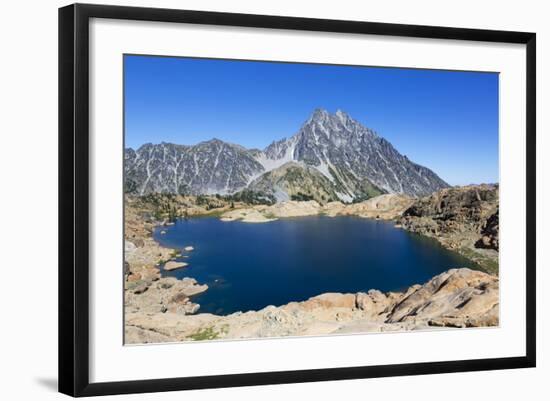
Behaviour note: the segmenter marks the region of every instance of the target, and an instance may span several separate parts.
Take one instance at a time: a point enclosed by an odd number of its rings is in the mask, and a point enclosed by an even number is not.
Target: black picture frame
[[[242,14],[98,5],[73,4],[59,9],[59,391],[72,396],[87,396],[244,386],[412,375],[534,367],[536,363],[536,262],[535,258],[536,214],[535,149],[536,139],[536,33],[425,26]],[[526,48],[526,149],[527,153],[526,270],[526,355],[518,357],[452,361],[289,371],[94,383],[89,382],[89,221],[89,144],[89,99],[89,23],[91,18],[98,18],[279,29],[476,41],[524,44]]]

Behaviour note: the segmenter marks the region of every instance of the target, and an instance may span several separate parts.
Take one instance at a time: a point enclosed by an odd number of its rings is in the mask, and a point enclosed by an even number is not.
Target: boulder
[[[306,308],[346,308],[351,309],[355,308],[356,304],[356,298],[355,294],[328,293],[326,293],[313,297],[303,303]]]
[[[188,266],[188,264],[184,262],[169,261],[167,262],[166,262],[164,266],[164,270],[169,271],[170,271]]]
[[[172,287],[180,281],[177,278],[173,277],[163,277],[158,281],[157,286],[160,289],[168,289]]]
[[[136,294],[141,294],[148,290],[148,286],[146,282],[141,282],[133,288],[133,293]]]
[[[135,244],[127,240],[125,240],[125,248],[124,248],[126,253],[130,253],[135,251],[137,247],[136,246]]]

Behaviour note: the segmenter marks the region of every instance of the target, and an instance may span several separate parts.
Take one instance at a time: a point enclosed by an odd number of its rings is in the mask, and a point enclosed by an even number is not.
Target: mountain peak
[[[342,120],[346,120],[351,118],[348,114],[340,109],[338,109],[335,114],[335,116]]]
[[[356,122],[352,117],[343,110],[339,109],[333,114],[322,108],[316,108],[313,112],[307,123],[313,123],[317,122],[322,123],[329,122],[333,124],[340,124],[345,125],[351,122]]]
[[[337,109],[335,113],[331,113],[326,110],[321,108],[316,108],[312,114],[302,127],[302,131],[306,130],[310,132],[316,131],[316,125],[324,135],[331,138],[333,132],[339,133],[340,136],[357,136],[374,139],[378,137],[377,133],[371,129],[362,125],[362,124],[353,118],[347,113],[341,109]]]
[[[324,120],[331,115],[329,113],[327,110],[320,108],[316,108],[313,112],[309,120],[310,121],[315,121]]]
[[[222,146],[227,144],[227,143],[215,137],[212,138],[208,140],[204,141],[203,141],[197,144],[198,145],[209,145]]]
[[[215,138],[192,146],[172,145],[167,150],[166,145],[144,145],[134,152],[127,148],[125,159],[125,171],[127,179],[134,181],[140,194],[155,192],[180,193],[184,188],[187,193],[197,194],[212,193],[233,193],[245,189],[257,178],[290,162],[298,162],[324,176],[323,185],[330,188],[331,197],[347,201],[384,192],[391,193],[402,193],[414,196],[423,196],[449,186],[429,169],[416,164],[400,153],[387,141],[340,109],[333,113],[318,107],[294,136],[273,142],[264,151],[247,149],[239,145],[225,142]],[[280,188],[275,185],[271,191],[277,192]],[[320,181],[315,179],[316,186]]]

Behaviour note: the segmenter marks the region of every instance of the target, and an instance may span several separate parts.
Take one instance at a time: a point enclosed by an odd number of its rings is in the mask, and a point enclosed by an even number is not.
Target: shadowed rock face
[[[487,216],[487,211],[492,212],[498,201],[498,185],[473,185],[471,186],[449,188],[433,194],[418,201],[404,212],[404,217],[431,217],[446,222],[453,221],[475,225],[479,225]]]
[[[410,231],[435,238],[446,247],[457,251],[475,261],[488,271],[497,273],[498,269],[499,191],[498,185],[471,185],[471,186],[447,188],[416,201],[404,212],[398,223]]]
[[[184,194],[231,194],[248,188],[251,183],[270,194],[279,194],[282,200],[290,199],[291,195],[301,192],[322,203],[321,194],[328,200],[350,201],[359,198],[364,199],[384,193],[396,193],[414,196],[423,196],[449,186],[430,170],[412,162],[405,156],[400,154],[389,142],[341,111],[331,114],[324,110],[317,109],[294,136],[274,142],[262,151],[254,149],[250,150],[237,145],[226,143],[216,139],[191,146],[162,143],[157,145],[147,144],[136,150],[125,149],[125,187],[127,192],[141,195],[156,192]],[[297,162],[295,174],[300,176],[300,180],[290,180],[286,173],[268,174],[290,162]],[[312,193],[313,184],[321,184],[320,194]]]
[[[476,243],[476,247],[480,248],[484,248],[493,249],[497,251],[499,250],[499,210],[498,210],[488,218],[485,223],[481,231],[482,236]]]

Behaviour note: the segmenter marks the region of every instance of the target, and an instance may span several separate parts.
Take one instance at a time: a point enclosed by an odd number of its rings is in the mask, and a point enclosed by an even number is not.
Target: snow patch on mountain
[[[407,194],[413,196],[423,196],[449,186],[429,169],[418,165],[399,153],[389,142],[342,111],[332,114],[322,109],[316,109],[293,137],[273,142],[263,150],[252,150],[216,139],[189,146],[164,143],[155,145],[147,143],[136,150],[125,149],[125,186],[140,194],[155,192],[194,194],[231,194],[247,188],[267,173],[279,169],[289,162],[296,162],[305,167],[313,168],[327,179],[332,188],[329,192],[334,193],[345,202],[382,192]],[[285,197],[281,188],[272,188],[278,200]]]
[[[330,180],[333,182],[334,182],[334,178],[330,172],[329,169],[329,165],[323,160],[321,160],[320,164],[313,167],[315,168]]]
[[[338,192],[336,192],[340,200],[346,203],[350,203],[352,202],[354,198],[353,199],[350,195]]]

